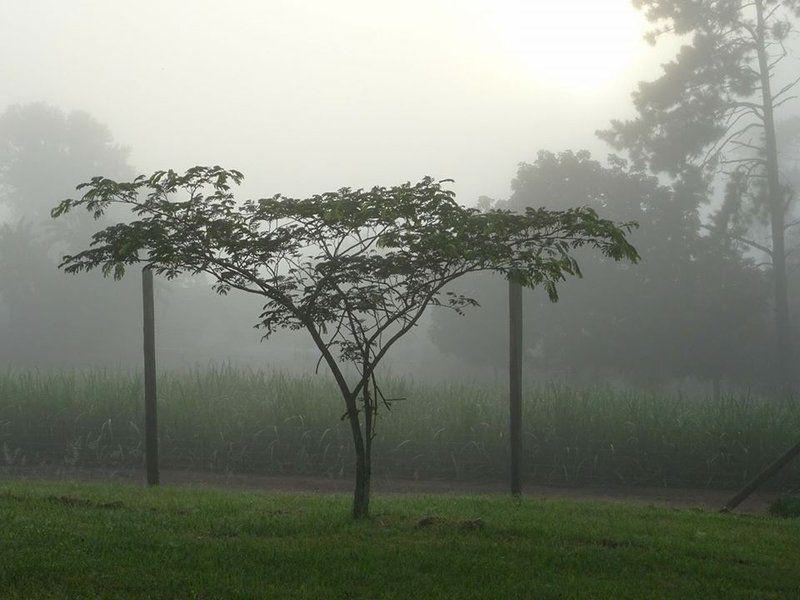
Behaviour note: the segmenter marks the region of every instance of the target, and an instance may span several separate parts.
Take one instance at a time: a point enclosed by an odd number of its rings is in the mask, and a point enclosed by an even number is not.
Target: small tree
[[[85,192],[80,200],[64,200],[52,211],[55,218],[81,205],[97,219],[113,204],[129,208],[137,219],[105,228],[94,235],[89,249],[63,258],[62,268],[71,273],[99,269],[119,280],[128,265],[141,263],[170,279],[182,273],[208,274],[220,295],[235,289],[260,296],[266,301],[258,322],[267,337],[278,328],[305,329],[312,337],[341,392],[355,447],[356,475],[353,515],[360,518],[368,515],[372,445],[379,406],[391,406],[377,382],[376,369],[391,347],[415,326],[428,306],[444,307],[459,312],[477,303],[467,296],[442,289],[467,272],[497,271],[529,287],[542,284],[555,301],[557,283],[569,275],[581,274],[571,250],[587,245],[614,259],[638,260],[637,253],[624,237],[633,224],[616,225],[587,208],[554,211],[528,209],[525,214],[467,209],[456,203],[453,193],[429,177],[416,184],[366,190],[343,189],[300,200],[280,196],[237,204],[230,187],[241,183],[242,173],[217,167],[194,167],[182,175],[165,170],[122,184],[99,176],[78,187]]]

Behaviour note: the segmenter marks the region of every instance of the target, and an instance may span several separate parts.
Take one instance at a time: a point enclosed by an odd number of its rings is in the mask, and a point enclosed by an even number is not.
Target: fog
[[[4,198],[22,197],[19,190],[43,178],[36,211],[7,200],[1,209],[8,226],[23,218],[36,230],[48,221],[46,209],[73,193],[74,186],[93,175],[126,176],[214,163],[246,174],[237,197],[304,196],[329,190],[399,184],[426,176],[449,180],[459,202],[474,207],[482,196],[498,200],[500,207],[522,208],[534,201],[557,209],[587,203],[567,189],[559,198],[527,197],[521,163],[536,163],[539,153],[587,150],[602,164],[614,150],[594,133],[614,120],[635,117],[631,95],[639,81],[655,79],[686,39],[647,44],[645,17],[626,0],[543,2],[516,0],[412,0],[404,3],[291,1],[179,2],[39,1],[26,3],[0,0],[0,108],[6,111],[37,109],[67,122],[76,111],[109,132],[101,147],[122,147],[117,173],[95,172],[99,163],[93,159],[64,173],[42,161],[16,183],[5,181]],[[16,366],[139,366],[139,290],[135,275],[119,285],[94,278],[72,281],[55,269],[61,246],[51,241],[44,252],[53,271],[31,288],[35,300],[1,290],[5,325],[3,360]],[[179,366],[225,360],[285,369],[314,368],[316,352],[302,334],[280,334],[262,345],[251,328],[260,304],[237,296],[218,298],[206,290],[206,281],[158,282],[158,342],[164,366]],[[445,379],[456,374],[495,378],[505,362],[504,281],[465,283],[486,306],[460,322],[427,314],[417,331],[388,359],[392,372]],[[596,289],[571,281],[564,285],[563,306],[551,307],[540,292],[531,292],[527,327],[534,329],[526,358],[531,369],[579,380],[594,357],[561,357],[554,366],[544,333],[549,328],[564,336],[589,334],[573,313],[589,316]],[[735,343],[708,332],[690,342],[674,334],[671,356],[689,355],[688,363],[721,363],[713,347]],[[637,378],[717,380],[749,357],[726,358],[718,376],[685,368],[661,369],[662,359],[652,356],[650,368],[635,369]],[[48,328],[63,328],[89,286],[104,315],[84,306],[83,324],[94,331],[87,337],[45,334]],[[697,212],[706,222],[719,206],[725,184],[712,187]],[[602,210],[621,219],[651,218],[647,209],[626,210],[607,197]],[[593,331],[597,356],[619,355],[631,340],[603,346],[609,334]],[[31,256],[22,251],[19,259],[6,258],[5,286],[19,276],[9,264],[30,275],[34,267],[21,267]],[[609,363],[589,370],[612,381],[631,374]],[[487,359],[459,354],[455,347],[483,347],[490,348]],[[47,316],[15,316],[14,307],[38,305]],[[120,326],[101,345],[103,320]],[[464,330],[484,331],[480,339],[456,341]],[[751,246],[738,251],[742,261],[759,261]],[[743,345],[749,346],[770,327],[762,323]],[[586,282],[601,280],[600,267],[586,270]],[[670,310],[694,306],[690,300],[675,298]],[[646,222],[632,240],[649,239]],[[792,57],[776,81],[797,67]],[[750,313],[758,293],[744,295]],[[3,143],[18,148],[8,131]],[[677,324],[666,319],[661,334]],[[645,310],[640,323],[653,322]],[[94,230],[86,223],[83,240]],[[11,236],[5,245],[20,248]],[[107,293],[114,303],[97,300]]]
[[[531,159],[539,149],[584,147],[606,153],[593,131],[629,111],[629,95],[635,81],[654,75],[665,49],[652,49],[642,39],[644,21],[626,0],[603,2],[573,1],[560,8],[534,2],[481,0],[386,3],[348,0],[335,3],[310,1],[160,2],[146,0],[132,4],[117,2],[4,2],[0,54],[4,84],[0,96],[2,106],[41,100],[67,110],[84,110],[109,127],[116,141],[131,148],[131,163],[138,172],[211,163],[240,169],[247,175],[245,193],[304,195],[340,187],[398,183],[428,175],[456,180],[455,189],[463,202],[473,202],[481,195],[505,197],[518,162]],[[555,80],[552,73],[562,64],[566,70]]]

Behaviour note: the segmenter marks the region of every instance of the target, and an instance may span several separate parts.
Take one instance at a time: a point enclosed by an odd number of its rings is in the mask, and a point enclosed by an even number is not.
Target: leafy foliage
[[[62,365],[72,360],[108,364],[137,357],[137,348],[126,341],[139,330],[138,292],[127,285],[114,288],[104,284],[101,277],[89,277],[81,281],[65,279],[56,269],[60,255],[86,240],[92,231],[84,219],[65,219],[55,224],[48,217],[54,198],[64,197],[81,181],[99,170],[115,177],[126,178],[134,175],[126,161],[127,152],[114,143],[108,130],[84,112],[66,113],[45,104],[13,105],[0,114],[0,200],[3,210],[3,222],[0,226],[0,360],[9,365]]]
[[[47,217],[55,198],[63,197],[79,182],[99,172],[112,177],[127,178],[134,175],[128,163],[128,150],[115,143],[109,130],[85,112],[75,111],[67,113],[47,104],[34,103],[11,106],[0,115],[0,199],[11,211],[14,216],[32,221],[39,225]],[[67,227],[61,222],[61,231]]]
[[[635,4],[655,26],[648,36],[653,43],[663,34],[689,36],[689,43],[682,46],[674,60],[663,65],[663,75],[651,82],[640,82],[632,97],[638,117],[627,121],[615,120],[600,136],[617,148],[628,150],[638,166],[679,176],[699,164],[703,167],[731,170],[743,167],[751,170],[763,167],[764,108],[761,104],[762,81],[758,58],[759,49],[768,52],[767,77],[773,76],[777,67],[788,52],[785,43],[800,5],[797,0],[635,0]],[[796,81],[792,81],[769,98],[775,109],[789,100]],[[760,19],[757,10],[763,11]]]
[[[195,167],[182,175],[166,170],[124,184],[98,177],[81,186],[83,198],[63,201],[52,213],[57,217],[80,205],[99,219],[112,204],[127,205],[138,219],[106,228],[94,235],[91,249],[64,258],[63,268],[72,273],[97,268],[120,279],[128,265],[144,263],[169,279],[186,272],[212,275],[216,290],[223,294],[234,288],[263,296],[266,300],[259,324],[268,335],[277,328],[308,329],[324,350],[337,346],[343,360],[361,363],[365,360],[377,362],[395,339],[410,329],[428,306],[443,306],[460,312],[475,303],[469,296],[442,293],[444,286],[467,273],[492,270],[505,274],[526,286],[542,285],[553,299],[557,299],[557,284],[567,276],[581,274],[571,250],[588,246],[615,260],[638,258],[635,249],[624,239],[632,224],[617,225],[599,217],[591,207],[554,211],[531,208],[521,215],[499,210],[482,212],[460,206],[442,184],[427,178],[416,184],[366,190],[345,189],[300,200],[279,196],[236,204],[231,188],[242,180],[242,174],[217,167]]]
[[[512,184],[513,196],[497,205],[521,212],[528,207],[556,209],[571,205],[587,205],[619,221],[637,221],[641,227],[629,236],[643,260],[635,269],[597,254],[577,252],[585,272],[584,280],[564,284],[564,300],[553,306],[540,294],[525,295],[525,345],[530,367],[553,373],[568,373],[571,380],[608,375],[636,381],[655,381],[682,378],[749,380],[759,373],[765,344],[761,334],[766,307],[763,276],[727,238],[705,234],[700,225],[695,190],[686,186],[664,186],[654,177],[631,168],[618,158],[605,167],[586,152],[540,153],[534,162],[521,165]],[[445,314],[435,315],[433,338],[439,348],[479,365],[487,362],[487,355],[496,357],[494,365],[504,365],[505,351],[494,332],[504,329],[505,292],[488,276],[469,280],[470,292],[488,309],[470,317],[468,325]],[[486,352],[486,346],[494,343],[493,352]]]
[[[666,173],[687,184],[704,179],[707,185],[722,176],[726,193],[720,210],[709,226],[749,250],[764,255],[774,281],[774,339],[778,381],[783,388],[792,387],[795,373],[789,305],[786,236],[795,198],[781,171],[781,150],[776,113],[797,97],[792,94],[800,80],[792,70],[783,71],[790,49],[788,39],[800,14],[799,0],[636,0],[635,4],[656,27],[650,34],[651,42],[666,34],[688,38],[673,61],[663,65],[663,74],[652,82],[641,82],[633,95],[636,117],[626,121],[613,121],[610,128],[599,135],[617,149],[627,151],[638,167]],[[712,198],[710,193],[699,198]]]

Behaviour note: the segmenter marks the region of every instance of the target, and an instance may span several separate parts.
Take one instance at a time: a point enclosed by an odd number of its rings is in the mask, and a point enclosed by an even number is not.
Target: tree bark
[[[369,454],[363,446],[360,449],[356,447],[356,478],[352,514],[353,518],[358,519],[362,519],[369,516],[370,491],[371,479],[371,468]]]
[[[348,419],[350,423],[356,457],[355,485],[352,512],[352,516],[357,519],[366,518],[369,513],[370,469],[368,451],[362,431],[355,400],[350,396],[347,401],[348,409]]]
[[[369,361],[369,348],[367,347],[363,361],[362,382],[362,407],[364,414],[364,427],[362,459],[360,461],[357,453],[356,476],[356,489],[354,497],[353,516],[357,519],[369,517],[369,509],[371,486],[371,461],[372,443],[374,436],[374,417],[375,413],[370,391],[369,380],[371,371]]]
[[[765,44],[765,29],[763,0],[757,0],[755,4],[757,19],[757,51],[761,84],[765,147],[767,190],[772,242],[772,251],[776,360],[779,382],[784,388],[790,388],[792,383],[790,322],[786,265],[785,232],[785,210],[784,195],[780,182],[777,146],[769,64],[769,58]]]
[[[369,500],[371,472],[369,450],[365,445],[358,413],[356,394],[350,391],[343,374],[325,343],[313,323],[307,320],[304,324],[329,367],[336,381],[346,405],[348,422],[350,423],[356,457],[356,472],[354,496],[352,512],[353,517],[358,519],[367,517],[369,513]]]

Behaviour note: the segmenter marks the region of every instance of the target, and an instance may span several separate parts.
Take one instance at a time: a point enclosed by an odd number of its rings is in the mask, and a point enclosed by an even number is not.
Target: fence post
[[[145,267],[142,271],[143,315],[144,389],[145,427],[145,452],[147,481],[148,485],[154,486],[159,484],[158,437],[157,426],[156,381],[155,337],[154,306],[153,275],[151,268]]]
[[[522,426],[522,408],[521,404],[522,384],[522,285],[509,280],[509,393],[510,415],[510,484],[511,492],[514,496],[518,496],[522,493],[521,480]]]
[[[794,458],[800,454],[800,442],[795,445],[761,472],[725,504],[720,512],[729,512],[733,510],[762,485],[781,470],[785,466],[791,462]]]

